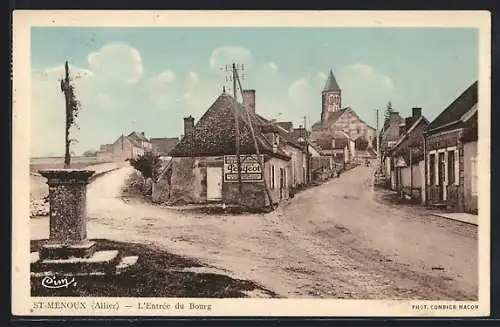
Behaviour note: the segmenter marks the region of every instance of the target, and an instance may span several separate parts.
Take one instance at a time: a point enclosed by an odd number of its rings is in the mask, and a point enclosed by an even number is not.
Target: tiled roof
[[[136,139],[137,140],[142,141],[149,142],[148,138],[146,138],[144,134],[133,131],[127,137]]]
[[[459,96],[443,111],[428,125],[427,131],[431,132],[430,131],[443,128],[447,126],[453,125],[460,122],[461,117],[466,113],[477,103],[478,99],[478,82],[476,81],[470,86]]]
[[[277,124],[279,125],[286,130],[290,132],[291,130],[292,132],[293,127],[293,123],[291,122],[278,122]]]
[[[336,122],[346,111],[351,110],[352,109],[348,108],[348,107],[337,111],[330,114],[327,121],[324,123],[328,126],[329,126]],[[322,128],[322,122],[320,121],[317,122],[312,125],[312,130],[315,131],[320,131]]]
[[[478,139],[478,116],[477,111],[470,119],[465,122],[465,130],[463,135],[462,136],[461,140],[464,142],[470,142],[477,141]]]
[[[153,149],[157,154],[165,156],[169,154],[169,153],[175,146],[179,141],[179,138],[175,137],[176,138],[151,138],[150,140],[152,144]]]
[[[344,149],[346,145],[347,147],[348,141],[346,138],[339,138],[339,139],[331,137],[323,137],[325,138],[320,138],[315,140],[314,143],[320,147],[323,150]],[[333,140],[335,140],[334,145],[335,146],[332,146]]]
[[[235,122],[235,113],[239,123],[240,133],[240,154],[256,154],[253,140],[251,134],[247,113],[240,104],[227,94],[223,92],[215,101],[198,121],[195,125],[191,135],[185,135],[169,154],[174,157],[187,157],[216,156],[236,153],[235,138],[236,133]],[[262,133],[261,128],[269,122],[255,113],[249,112],[260,152],[265,153],[288,160],[291,158],[285,154],[280,147],[275,153],[272,146]]]

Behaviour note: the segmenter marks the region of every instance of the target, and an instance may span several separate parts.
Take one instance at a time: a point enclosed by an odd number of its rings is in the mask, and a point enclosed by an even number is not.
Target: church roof
[[[328,91],[339,91],[341,90],[336,80],[332,70],[330,69],[329,75],[324,87],[323,92]]]

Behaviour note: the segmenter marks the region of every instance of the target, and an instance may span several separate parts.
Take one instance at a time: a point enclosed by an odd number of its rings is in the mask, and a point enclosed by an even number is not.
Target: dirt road
[[[214,215],[173,210],[138,202],[124,202],[118,198],[120,187],[132,168],[126,167],[109,174],[91,184],[88,191],[89,237],[155,244],[177,254],[194,257],[234,277],[253,280],[284,297],[308,297],[362,299],[425,299],[430,300],[447,299],[464,300],[477,298],[477,227],[431,216],[422,208],[392,205],[381,200],[381,194],[371,187],[370,168],[358,167],[323,185],[302,192],[270,214]],[[46,219],[32,219],[32,239],[47,237],[48,223]]]

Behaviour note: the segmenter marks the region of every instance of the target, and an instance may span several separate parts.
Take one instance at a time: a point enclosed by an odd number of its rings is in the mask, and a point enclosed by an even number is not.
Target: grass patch
[[[49,297],[53,296],[82,297],[179,297],[210,298],[236,298],[247,297],[244,291],[260,290],[266,293],[271,297],[275,297],[274,293],[259,286],[251,281],[235,279],[225,275],[209,273],[182,272],[176,271],[183,268],[196,267],[203,267],[198,261],[169,253],[153,246],[133,243],[126,243],[100,239],[96,239],[98,250],[119,250],[123,256],[136,255],[140,256],[137,263],[128,270],[120,275],[106,276],[76,276],[77,287],[72,287],[56,289],[48,289],[41,286],[42,277],[31,277],[31,295]],[[48,240],[32,240],[30,245],[32,253]]]

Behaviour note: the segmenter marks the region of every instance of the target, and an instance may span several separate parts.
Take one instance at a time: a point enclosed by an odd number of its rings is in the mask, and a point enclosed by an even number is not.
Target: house
[[[150,138],[150,141],[152,145],[153,152],[161,157],[168,157],[170,152],[175,146],[179,141],[179,137],[173,137],[171,138]]]
[[[425,203],[425,181],[424,150],[424,132],[429,124],[428,120],[423,116],[421,108],[412,108],[412,115],[404,120],[405,124],[400,125],[400,136],[395,145],[388,150],[387,157],[391,162],[390,166],[392,167],[391,175],[391,183],[392,189],[399,191],[401,195]]]
[[[102,160],[107,159],[107,161],[120,162],[131,159],[143,154],[147,151],[152,151],[152,145],[148,138],[146,137],[144,132],[139,133],[134,131],[126,136],[122,134],[114,143],[110,144],[105,144],[101,145],[100,149],[96,155],[98,160]]]
[[[425,132],[426,197],[428,205],[445,207],[449,210],[457,212],[477,212],[478,191],[477,184],[477,157],[478,153],[477,146],[478,131],[477,127],[478,111],[478,82],[476,81],[461,94],[429,124]]]
[[[389,114],[389,116],[385,122],[383,128],[380,133],[380,150],[383,168],[382,172],[387,179],[391,179],[391,173],[394,168],[391,163],[392,163],[391,158],[387,154],[392,147],[396,144],[400,136],[400,125],[403,124],[404,120],[397,111],[394,111]]]
[[[255,112],[255,90],[244,90],[243,104],[239,103],[224,90],[197,122],[191,116],[184,118],[184,136],[170,152],[172,159],[166,173],[156,181],[153,193],[153,201],[160,203],[178,204],[185,203],[207,203],[211,202],[240,205],[252,208],[264,208],[288,198],[291,187],[305,182],[307,177],[303,172],[305,160],[304,149],[290,138],[286,130],[274,122],[266,119]],[[239,127],[240,174],[238,172],[238,158],[236,154],[236,122]],[[256,146],[261,154],[257,155]]]

